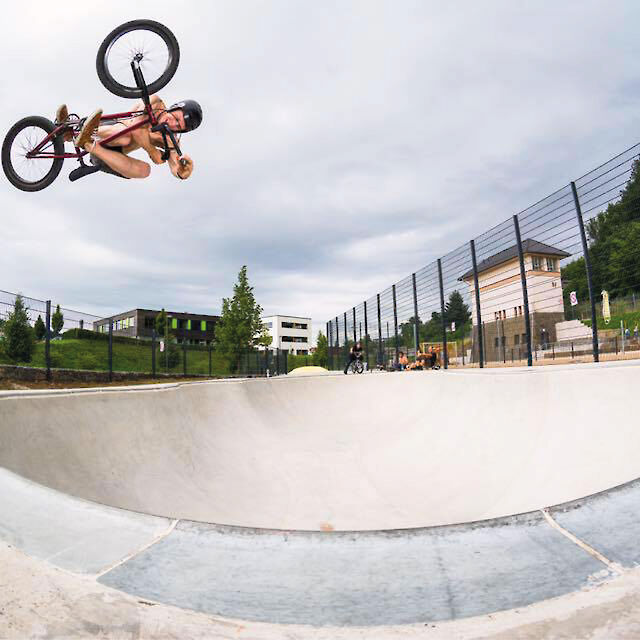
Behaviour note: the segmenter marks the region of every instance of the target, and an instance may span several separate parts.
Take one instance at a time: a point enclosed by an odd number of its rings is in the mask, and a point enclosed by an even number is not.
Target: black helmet
[[[168,112],[178,110],[182,110],[183,112],[185,123],[185,128],[182,132],[187,132],[195,130],[201,123],[203,118],[202,109],[200,105],[197,101],[189,99],[189,100],[180,101],[170,106],[167,110]]]

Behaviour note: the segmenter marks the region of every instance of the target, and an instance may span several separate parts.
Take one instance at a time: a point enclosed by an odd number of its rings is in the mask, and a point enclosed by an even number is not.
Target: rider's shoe
[[[63,104],[57,108],[55,116],[55,123],[58,125],[66,121],[69,115],[67,105]]]
[[[98,127],[103,111],[99,109],[86,119],[77,137],[75,138],[74,143],[79,149],[84,149],[85,145],[91,141],[93,135]]]
[[[87,175],[90,175],[97,172],[101,170],[101,166],[93,166],[83,165],[71,171],[69,175],[69,180],[73,182]]]
[[[55,116],[55,124],[59,125],[66,121],[69,115],[68,110],[66,104],[62,104],[57,108]],[[69,142],[73,140],[73,133],[70,129],[63,130],[63,138],[65,142]]]

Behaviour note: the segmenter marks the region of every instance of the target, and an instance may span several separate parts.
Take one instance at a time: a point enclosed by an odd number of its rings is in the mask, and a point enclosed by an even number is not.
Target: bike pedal
[[[69,175],[69,180],[73,182],[81,178],[94,173],[100,171],[100,166],[91,166],[83,165],[71,171]]]

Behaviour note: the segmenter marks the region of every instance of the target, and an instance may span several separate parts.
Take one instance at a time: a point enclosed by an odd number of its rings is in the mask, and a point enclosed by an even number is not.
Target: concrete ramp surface
[[[395,373],[231,381],[69,393],[5,393],[0,396],[0,466],[47,487],[102,504],[173,519],[281,530],[349,531],[402,529],[468,522],[527,512],[586,496],[640,477],[640,434],[631,407],[640,386],[640,366],[575,366],[526,370]]]

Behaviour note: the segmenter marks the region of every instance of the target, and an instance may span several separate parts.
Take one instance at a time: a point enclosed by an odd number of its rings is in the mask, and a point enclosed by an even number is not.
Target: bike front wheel
[[[150,95],[156,93],[166,86],[175,74],[179,63],[180,53],[178,42],[173,33],[161,23],[145,19],[141,19],[128,22],[117,27],[105,38],[98,51],[96,62],[97,74],[103,85],[115,95],[126,98],[142,98],[142,90],[136,85],[131,68],[131,62],[137,59]]]
[[[26,155],[55,130],[55,125],[46,118],[38,116],[30,116],[19,121],[8,132],[3,143],[1,155],[2,165],[5,175],[14,186],[23,191],[32,192],[42,190],[51,184],[58,176],[64,162],[64,158],[40,157],[30,158]],[[61,156],[64,152],[64,142],[62,136],[57,135],[39,150],[41,154]]]

